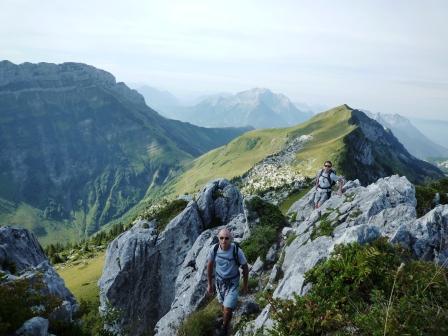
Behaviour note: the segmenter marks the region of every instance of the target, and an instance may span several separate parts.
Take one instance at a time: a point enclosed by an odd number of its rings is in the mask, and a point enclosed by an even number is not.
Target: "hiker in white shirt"
[[[344,178],[341,176],[337,176],[335,172],[332,168],[332,161],[325,161],[323,169],[320,170],[316,177],[316,184],[315,186],[316,190],[314,200],[314,205],[315,209],[319,208],[323,203],[331,197],[332,187],[338,181],[339,187],[338,194],[341,195],[342,193],[342,188],[344,184]]]

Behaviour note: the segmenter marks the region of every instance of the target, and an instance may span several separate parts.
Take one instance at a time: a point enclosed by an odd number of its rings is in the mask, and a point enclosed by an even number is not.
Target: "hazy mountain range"
[[[444,146],[448,146],[448,121],[444,120],[432,120],[420,118],[412,118],[411,120],[414,125],[424,134],[432,140],[438,144]]]
[[[193,106],[184,105],[173,95],[167,91],[162,91],[149,86],[136,86],[137,90],[142,93],[148,105],[152,107],[167,117],[190,122],[194,124],[205,126],[239,126],[250,125],[256,128],[286,127],[300,123],[308,119],[315,114],[329,109],[322,106],[311,106],[304,103],[292,103],[284,94],[276,94],[268,89],[252,89],[235,94],[221,93],[198,98],[198,103]],[[412,122],[408,119],[398,114],[392,114],[374,113],[363,110],[372,118],[376,120],[385,127],[389,128],[410,153],[420,159],[441,158],[448,158],[448,149],[440,144],[448,143],[448,138],[447,134],[448,122],[424,120],[416,120]]]
[[[167,117],[184,121],[190,122],[197,125],[209,127],[228,127],[251,126],[255,128],[267,128],[291,126],[302,122],[310,118],[313,114],[307,106],[303,105],[304,109],[299,109],[285,95],[278,93],[274,93],[268,89],[262,88],[256,88],[240,92],[236,94],[218,94],[203,97],[198,103],[192,106],[184,106],[180,105],[174,96],[165,91],[161,91],[147,86],[143,86],[136,89],[145,97],[146,103]]]
[[[205,128],[179,121],[167,119],[146,105],[143,96],[116,80],[111,74],[88,65],[76,63],[51,64],[47,63],[17,65],[4,60],[0,65],[0,223],[21,225],[34,231],[43,242],[83,237],[92,234],[111,221],[118,219],[147,196],[154,197],[156,191],[174,195],[192,191],[213,177],[240,177],[271,155],[285,154],[286,161],[278,161],[303,176],[312,177],[325,159],[333,159],[339,170],[349,178],[357,178],[365,184],[376,178],[396,173],[406,175],[413,183],[444,176],[436,167],[416,159],[410,155],[392,133],[364,114],[345,105],[314,116],[303,124],[299,122],[310,117],[310,113],[302,113],[283,95],[273,93],[266,89],[253,89],[233,95],[208,97],[196,105],[195,114],[202,117],[199,107],[209,112],[204,119],[219,125],[240,125],[249,123],[257,127],[268,126],[295,125],[287,128],[271,128],[247,132],[249,128]],[[159,98],[159,106],[170,99],[173,104],[177,100],[164,92]]]

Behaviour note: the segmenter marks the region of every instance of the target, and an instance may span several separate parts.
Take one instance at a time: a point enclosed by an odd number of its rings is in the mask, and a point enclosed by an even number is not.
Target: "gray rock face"
[[[205,229],[215,225],[217,220],[219,224],[228,223],[231,219],[239,214],[243,213],[242,197],[238,189],[225,179],[218,179],[210,182],[203,188],[197,202],[204,224]],[[216,219],[214,223],[213,222],[214,217]]]
[[[159,318],[167,312],[174,297],[174,285],[177,274],[185,256],[192,246],[202,230],[203,226],[199,211],[195,202],[190,202],[183,212],[171,221],[163,232],[159,235],[153,224],[145,226],[139,223],[115,239],[109,246],[107,250],[104,271],[99,281],[101,310],[105,312],[109,305],[121,312],[120,328],[127,330],[134,335],[141,335],[154,327]]]
[[[122,312],[118,328],[127,331],[133,335],[141,335],[153,331],[155,326],[159,335],[171,335],[187,314],[195,310],[204,298],[206,282],[206,256],[219,228],[204,230],[216,223],[227,224],[233,233],[236,240],[241,239],[247,230],[242,205],[242,197],[238,190],[225,179],[209,182],[199,196],[197,202],[191,200],[185,210],[171,221],[162,233],[158,233],[155,223],[136,223],[132,228],[115,239],[107,249],[105,266],[99,282],[101,309],[106,312],[108,305]]]
[[[429,261],[433,261],[439,264],[446,266],[448,258],[448,205],[439,205],[424,216],[413,222],[403,224],[397,231],[392,238],[392,242],[399,243],[412,250],[418,258]]]
[[[29,231],[24,229],[9,227],[0,227],[0,269],[5,262],[14,263],[17,273],[30,267],[36,266],[47,259],[42,249],[35,236]]]
[[[25,322],[16,332],[16,336],[47,336],[48,334],[49,321],[48,320],[41,317],[33,317]]]
[[[284,275],[273,296],[284,298],[291,297],[292,293],[303,294],[304,274],[321,260],[327,258],[336,244],[346,244],[354,241],[364,244],[377,238],[381,235],[389,236],[396,231],[399,226],[409,221],[414,221],[416,217],[415,207],[416,203],[414,186],[404,177],[394,176],[380,179],[375,183],[363,188],[358,182],[349,182],[345,189],[345,193],[341,196],[335,194],[318,210],[314,210],[312,202],[314,190],[310,191],[305,197],[294,204],[289,211],[308,217],[304,220],[296,222],[296,232],[298,236],[291,245],[285,249],[285,258],[282,267]],[[334,229],[332,236],[319,237],[312,241],[308,238],[311,232],[319,226],[322,220],[329,221]]]
[[[345,187],[345,192],[341,197],[335,194],[318,210],[313,210],[313,202],[314,190],[312,190],[290,208],[288,212],[296,215],[297,221],[293,223],[293,228],[297,236],[293,242],[284,249],[285,258],[281,266],[284,276],[279,282],[273,295],[278,298],[291,298],[294,292],[303,296],[311,287],[304,283],[305,273],[322,260],[326,259],[334,249],[335,245],[356,242],[365,244],[381,236],[393,237],[396,231],[403,232],[396,239],[414,248],[416,255],[420,256],[424,255],[431,259],[438,258],[439,262],[446,260],[446,241],[442,239],[443,234],[447,237],[442,228],[448,224],[448,209],[440,207],[421,219],[417,221],[415,207],[416,203],[414,186],[404,177],[392,176],[380,179],[376,182],[366,187],[361,187],[358,181],[353,182],[349,181]],[[266,307],[260,315],[250,326],[253,330],[260,330],[272,326],[272,321],[269,317],[269,307]],[[311,236],[324,220],[334,228],[331,236],[319,236],[312,240]]]

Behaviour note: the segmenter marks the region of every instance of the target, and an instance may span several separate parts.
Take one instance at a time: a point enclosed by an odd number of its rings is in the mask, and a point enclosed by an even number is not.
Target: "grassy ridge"
[[[242,175],[265,157],[282,149],[289,139],[304,135],[312,135],[312,140],[306,143],[304,147],[297,155],[294,165],[306,176],[313,176],[325,160],[335,160],[337,169],[337,157],[344,147],[343,138],[357,127],[348,123],[351,116],[351,110],[347,105],[342,105],[314,117],[305,123],[290,128],[268,129],[251,131],[235,139],[228,144],[205,154],[193,161],[188,170],[170,183],[166,190],[172,194],[180,194],[197,190],[211,179],[219,177],[231,178]]]

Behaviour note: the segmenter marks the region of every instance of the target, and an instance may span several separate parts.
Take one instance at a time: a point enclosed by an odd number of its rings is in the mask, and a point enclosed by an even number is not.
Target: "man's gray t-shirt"
[[[332,170],[329,175],[327,172],[326,174],[325,170],[324,170],[321,175],[321,171],[318,172],[317,176],[319,180],[318,186],[323,189],[326,189],[331,187],[329,180],[330,179],[335,182],[339,181],[340,177],[336,175]]]
[[[230,279],[239,276],[239,271],[238,266],[234,258],[233,252],[235,247],[233,242],[227,250],[222,250],[220,246],[218,248],[216,252],[215,263],[215,272],[218,277],[222,279]],[[243,265],[247,263],[246,258],[241,248],[238,248],[238,257],[240,265]],[[213,245],[209,251],[208,257],[208,261],[213,261],[214,249]]]

